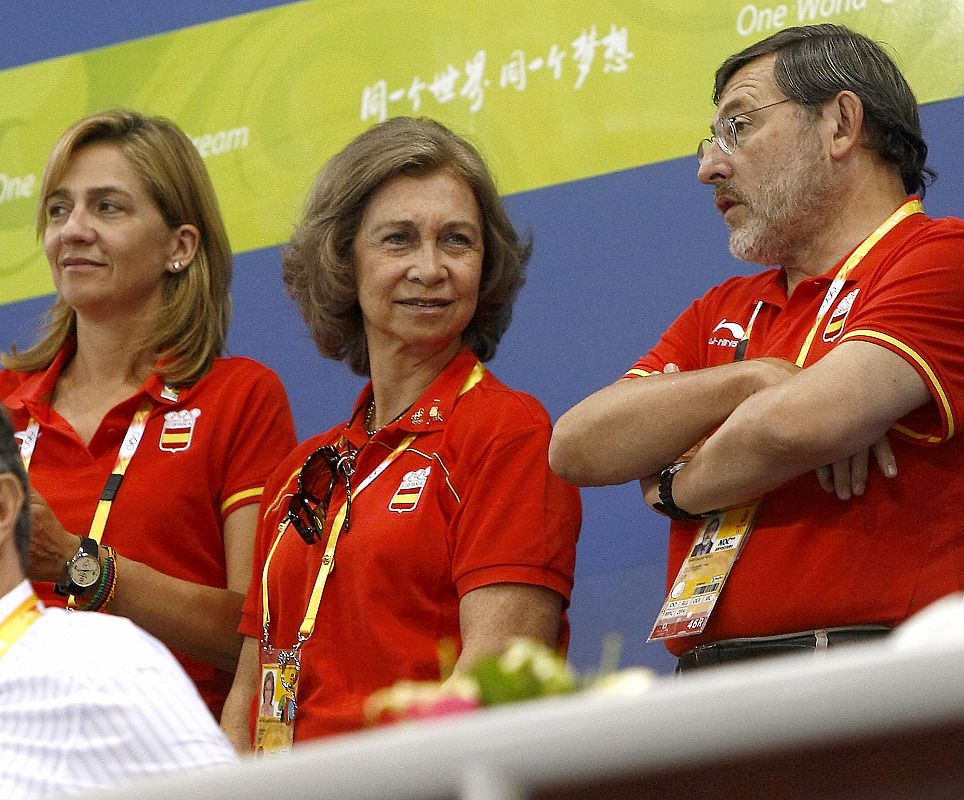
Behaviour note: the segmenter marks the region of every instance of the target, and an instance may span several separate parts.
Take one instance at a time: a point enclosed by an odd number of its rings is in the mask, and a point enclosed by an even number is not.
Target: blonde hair
[[[169,385],[190,385],[201,378],[224,348],[231,314],[230,287],[233,257],[214,189],[201,157],[189,138],[173,122],[161,117],[149,117],[129,109],[114,109],[88,117],[72,125],[61,137],[51,153],[42,182],[36,221],[37,239],[43,239],[47,225],[46,202],[67,171],[74,156],[85,147],[98,142],[116,145],[146,186],[165,222],[172,230],[184,224],[194,225],[200,232],[200,243],[192,262],[184,270],[167,274],[159,323],[136,343],[137,355],[157,357],[157,371]],[[40,340],[24,352],[12,346],[10,354],[0,355],[0,360],[6,368],[29,371],[46,369],[67,341],[76,335],[76,313],[60,296],[48,311]]]

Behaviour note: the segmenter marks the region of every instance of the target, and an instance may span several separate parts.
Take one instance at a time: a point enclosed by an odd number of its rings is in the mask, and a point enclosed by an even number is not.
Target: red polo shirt
[[[898,422],[890,437],[899,470],[895,480],[871,472],[865,495],[843,502],[823,491],[811,471],[764,496],[753,531],[731,574],[704,634],[667,641],[667,647],[676,655],[704,642],[866,623],[894,625],[940,597],[964,588],[964,441],[956,434],[964,409],[964,221],[952,218],[934,220],[918,214],[901,221],[856,266],[819,325],[805,364],[811,365],[844,341],[870,341],[901,355],[919,372],[934,400]],[[782,270],[772,270],[750,277],[736,277],[711,290],[682,314],[651,352],[636,363],[626,376],[634,377],[661,370],[672,361],[685,371],[729,363],[758,300],[764,303],[752,329],[747,358],[774,356],[795,362],[839,265],[825,275],[802,281],[788,300]],[[693,544],[698,523],[672,523],[667,582],[672,581]]]
[[[300,445],[270,479],[263,503],[254,578],[245,606],[241,632],[256,639],[262,636],[261,570],[297,484],[301,465],[321,445],[350,443],[359,450],[353,485],[357,488],[409,433],[418,436],[367,488],[353,494],[349,530],[341,535],[312,636],[303,647],[295,734],[297,742],[362,727],[362,704],[369,694],[400,679],[439,680],[439,642],[459,643],[459,604],[462,596],[481,586],[509,582],[546,586],[569,600],[581,514],[578,491],[550,472],[547,456],[552,423],[542,406],[532,396],[510,389],[484,370],[472,352],[459,353],[404,416],[368,440],[363,427],[364,410],[371,397],[371,385],[361,393],[351,421]],[[326,543],[309,545],[289,526],[271,562],[269,572],[270,641],[273,647],[291,648],[304,617]],[[344,484],[338,483],[326,524],[326,535],[345,498]],[[460,396],[474,369],[481,379]],[[568,641],[568,625],[564,625],[559,644]],[[260,697],[252,699],[252,715],[256,714]]]
[[[255,361],[238,357],[217,359],[208,373],[194,385],[180,390],[175,400],[165,392],[162,381],[153,373],[138,392],[109,411],[88,446],[50,405],[54,385],[75,350],[71,342],[45,371],[36,373],[0,371],[0,397],[11,413],[16,431],[24,431],[32,415],[40,423],[40,433],[29,467],[30,482],[42,493],[62,525],[72,533],[86,536],[104,486],[116,463],[118,451],[136,410],[147,397],[154,402],[143,437],[112,506],[102,540],[123,555],[174,577],[204,585],[226,587],[223,523],[228,514],[244,505],[259,502],[267,476],[297,442],[285,390],[274,373]],[[178,653],[177,656],[217,718],[231,684],[232,675]],[[54,594],[52,584],[40,583],[34,588],[46,604],[63,606],[65,600]]]

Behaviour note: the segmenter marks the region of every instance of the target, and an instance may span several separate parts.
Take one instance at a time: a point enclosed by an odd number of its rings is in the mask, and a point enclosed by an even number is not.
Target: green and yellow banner
[[[923,103],[964,95],[964,4],[959,0],[801,0],[783,3],[717,0],[695,3],[670,0],[440,2],[436,0],[297,3],[0,72],[0,304],[52,292],[49,271],[33,232],[40,180],[49,151],[63,130],[80,117],[119,104],[172,118],[192,136],[212,175],[236,253],[286,242],[312,179],[324,162],[356,134],[388,116],[421,115],[435,117],[478,143],[507,194],[690,155],[708,128],[713,73],[724,57],[784,27],[821,22],[843,23],[887,44]]]

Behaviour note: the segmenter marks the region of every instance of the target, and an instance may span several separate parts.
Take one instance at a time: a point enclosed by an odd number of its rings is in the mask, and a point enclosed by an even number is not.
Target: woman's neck
[[[154,359],[139,352],[138,342],[140,338],[131,325],[119,330],[115,327],[81,323],[78,319],[76,352],[64,371],[64,377],[68,377],[75,385],[95,387],[102,389],[128,387],[135,390],[141,386],[153,367]]]
[[[461,348],[461,343],[457,341],[435,352],[407,358],[397,353],[383,357],[373,354],[370,360],[373,391],[374,409],[368,420],[370,430],[375,430],[389,424],[402,415],[414,404]]]
[[[78,321],[76,351],[59,376],[54,388],[51,405],[71,426],[84,443],[89,445],[110,409],[137,393],[150,373],[153,364],[151,359],[137,354],[135,330],[125,333],[107,328],[82,324]]]

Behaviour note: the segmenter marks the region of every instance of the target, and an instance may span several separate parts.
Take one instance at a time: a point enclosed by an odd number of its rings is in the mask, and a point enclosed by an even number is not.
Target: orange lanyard
[[[919,199],[913,199],[905,202],[856,248],[839,269],[828,290],[819,309],[812,327],[807,336],[795,363],[799,367],[803,367],[820,324],[842,289],[845,282],[850,273],[864,257],[890,230],[907,217],[925,212]]]
[[[339,509],[334,519],[320,567],[298,636],[299,643],[305,641],[312,635],[327,579],[334,567],[334,558],[336,548],[346,515],[348,505],[346,500]],[[262,592],[264,643],[267,644],[270,619],[268,592],[268,576],[270,564],[277,548],[289,524],[287,518],[279,527],[278,533],[267,556],[262,575]],[[409,447],[416,438],[416,434],[409,434],[352,493],[355,497],[381,475],[388,466]]]

